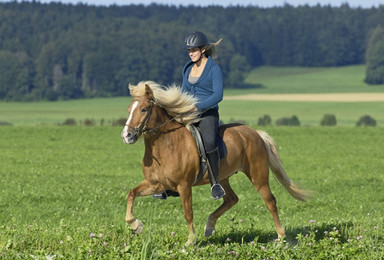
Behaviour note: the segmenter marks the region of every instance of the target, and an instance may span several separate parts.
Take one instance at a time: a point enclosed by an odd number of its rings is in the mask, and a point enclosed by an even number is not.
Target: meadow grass
[[[220,115],[223,122],[242,121],[256,128],[258,118],[266,114],[270,115],[274,121],[281,117],[298,116],[303,127],[264,127],[277,141],[284,165],[290,177],[304,187],[315,192],[315,197],[307,203],[296,202],[271,176],[272,190],[277,199],[281,221],[287,232],[286,240],[277,241],[273,221],[261,198],[243,174],[239,173],[231,178],[231,183],[240,198],[239,203],[219,220],[216,234],[209,238],[204,238],[203,231],[207,216],[221,204],[210,199],[208,186],[193,188],[194,221],[198,238],[198,245],[185,248],[187,230],[182,207],[178,198],[161,201],[142,196],[135,201],[134,215],[144,222],[144,234],[134,235],[124,221],[127,192],[142,182],[141,161],[144,150],[142,141],[130,146],[122,143],[120,135],[121,127],[110,127],[112,120],[127,118],[128,97],[113,98],[31,103],[17,102],[0,104],[0,121],[13,123],[14,127],[0,126],[0,187],[0,259],[162,259],[166,258],[187,259],[205,258],[214,259],[230,258],[235,259],[379,259],[384,257],[383,186],[384,151],[380,145],[383,141],[384,102],[345,103],[341,102],[322,102],[222,101]],[[261,68],[251,73],[247,80],[248,84],[261,84],[262,88],[226,91],[226,95],[254,93],[382,92],[382,86],[371,87],[362,83],[363,66],[351,66],[343,68]],[[354,127],[359,117],[367,113],[377,120],[379,127],[374,128]],[[57,126],[69,118],[74,118],[79,124],[86,119],[92,119],[98,127]],[[324,114],[336,114],[338,127],[318,127]],[[99,127],[103,119],[105,126]]]
[[[10,127],[0,127],[0,177],[0,259],[162,259],[166,258],[187,259],[207,258],[216,259],[378,259],[384,257],[384,210],[383,187],[384,151],[380,144],[384,142],[383,128],[319,127],[272,127],[264,128],[277,142],[282,160],[289,176],[303,187],[316,193],[308,203],[297,202],[270,176],[271,188],[277,200],[281,221],[288,235],[284,241],[274,241],[277,237],[272,218],[259,195],[241,172],[231,178],[231,183],[240,200],[238,204],[218,220],[216,233],[208,239],[202,235],[207,216],[222,202],[211,200],[208,186],[194,187],[193,192],[194,221],[198,238],[197,245],[190,247],[184,247],[187,237],[187,230],[180,199],[173,198],[163,201],[145,197],[137,198],[134,209],[134,215],[145,223],[143,234],[135,236],[124,222],[127,192],[142,181],[141,164],[144,146],[141,141],[134,145],[124,145],[120,137],[121,127],[102,127],[24,126]]]
[[[353,92],[357,93],[364,92],[377,92],[384,93],[384,85],[369,85],[364,82],[366,65],[352,65],[354,66],[332,67],[317,68],[297,67],[268,67],[268,66],[256,68],[247,75],[245,82],[251,88],[247,89],[253,93],[273,94],[290,93],[340,93]],[[228,90],[227,94],[241,94],[241,91],[235,90]]]

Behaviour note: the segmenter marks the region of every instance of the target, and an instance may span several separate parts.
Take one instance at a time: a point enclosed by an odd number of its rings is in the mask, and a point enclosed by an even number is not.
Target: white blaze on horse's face
[[[138,101],[136,101],[132,104],[132,108],[131,108],[129,117],[121,134],[124,143],[132,143],[132,142],[129,138],[129,136],[128,127],[132,119],[132,116],[134,111],[137,107],[138,105]]]

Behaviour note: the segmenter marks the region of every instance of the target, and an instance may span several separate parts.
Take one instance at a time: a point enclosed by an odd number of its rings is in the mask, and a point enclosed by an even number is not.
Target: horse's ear
[[[152,100],[153,100],[153,92],[148,84],[145,84],[145,95],[148,96],[149,99]]]
[[[129,83],[128,87],[130,94],[132,94],[134,86],[133,84]]]

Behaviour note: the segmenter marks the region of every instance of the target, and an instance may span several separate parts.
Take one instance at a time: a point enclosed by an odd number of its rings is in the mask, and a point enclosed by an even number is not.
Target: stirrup
[[[220,199],[225,195],[225,191],[222,186],[218,183],[214,184],[211,188],[211,192],[212,198],[216,200]]]

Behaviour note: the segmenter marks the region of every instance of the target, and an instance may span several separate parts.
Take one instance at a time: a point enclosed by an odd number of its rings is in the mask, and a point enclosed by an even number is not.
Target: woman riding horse
[[[134,144],[140,137],[144,138],[145,149],[142,164],[142,170],[144,178],[139,185],[129,191],[127,198],[127,207],[125,220],[136,233],[141,233],[143,229],[143,223],[134,217],[133,210],[134,203],[137,197],[152,195],[167,190],[171,190],[180,194],[180,198],[188,228],[188,239],[185,245],[192,245],[197,241],[193,221],[192,190],[193,186],[209,184],[210,180],[206,174],[198,182],[200,159],[195,140],[189,130],[189,125],[196,122],[199,113],[190,113],[196,106],[196,98],[182,91],[179,86],[164,87],[154,82],[146,81],[129,87],[133,102],[128,106],[129,116],[121,135],[125,144]],[[285,232],[280,222],[275,198],[270,189],[269,180],[269,170],[271,169],[275,177],[292,196],[301,201],[305,201],[309,194],[296,186],[287,175],[281,163],[275,142],[268,134],[263,131],[253,129],[245,125],[237,124],[222,125],[223,140],[227,147],[227,154],[220,162],[220,182],[225,191],[222,204],[208,216],[205,228],[205,236],[211,236],[215,231],[215,227],[219,218],[237,203],[239,199],[229,183],[229,178],[237,172],[243,172],[252,183],[263,199],[274,220],[277,233],[279,238],[285,237]]]
[[[221,39],[215,43],[210,43],[204,33],[197,31],[188,34],[185,39],[184,46],[188,51],[190,59],[185,65],[182,71],[182,91],[192,95],[198,99],[194,110],[200,112],[200,120],[197,124],[200,130],[208,160],[213,177],[211,190],[212,198],[217,200],[221,198],[225,195],[225,191],[219,182],[219,173],[220,157],[219,153],[217,135],[219,127],[219,121],[218,104],[223,98],[223,79],[221,69],[212,59],[215,55],[215,48],[221,41]],[[154,197],[157,198],[165,199],[170,195],[178,195],[171,191],[166,191],[161,194],[155,194]]]

